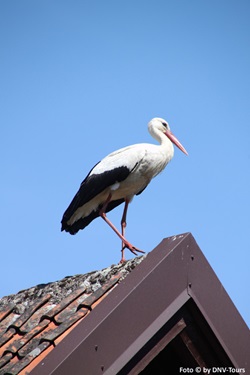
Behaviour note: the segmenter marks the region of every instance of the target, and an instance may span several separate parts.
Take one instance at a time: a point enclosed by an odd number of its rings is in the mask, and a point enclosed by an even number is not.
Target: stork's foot
[[[127,241],[123,241],[122,248],[121,253],[122,251],[122,255],[120,263],[124,263],[126,261],[124,256],[124,252],[125,248],[129,249],[134,255],[138,256],[137,252],[138,253],[142,253],[144,254],[145,252],[132,245],[132,244]]]
[[[142,253],[144,254],[145,252],[139,249],[128,242],[124,242],[123,245],[122,251],[124,251],[125,248],[129,249],[133,254],[137,256],[138,255],[137,252]]]

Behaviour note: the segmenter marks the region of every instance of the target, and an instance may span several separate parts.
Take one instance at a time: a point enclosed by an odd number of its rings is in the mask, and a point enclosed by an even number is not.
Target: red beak
[[[166,135],[180,150],[187,155],[188,155],[188,153],[181,143],[178,140],[170,130],[166,130],[165,135],[166,133]]]

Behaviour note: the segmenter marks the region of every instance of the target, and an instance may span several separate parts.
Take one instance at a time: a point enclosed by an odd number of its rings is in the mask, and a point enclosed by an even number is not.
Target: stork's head
[[[173,143],[184,153],[187,155],[188,155],[187,151],[185,149],[182,145],[174,135],[171,131],[169,125],[167,121],[161,118],[153,118],[148,124],[148,128],[150,133],[154,136],[158,133],[158,134],[161,133],[165,134],[171,141]]]

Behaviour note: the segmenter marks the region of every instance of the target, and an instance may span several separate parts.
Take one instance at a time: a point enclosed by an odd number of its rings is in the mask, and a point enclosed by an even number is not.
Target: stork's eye
[[[167,123],[166,122],[162,122],[163,126],[165,126],[167,129]]]

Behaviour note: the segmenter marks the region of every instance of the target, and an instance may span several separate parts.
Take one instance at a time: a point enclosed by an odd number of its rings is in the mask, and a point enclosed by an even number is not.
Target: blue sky
[[[64,277],[103,268],[120,260],[120,241],[100,218],[75,236],[60,232],[61,217],[85,176],[94,164],[113,150],[135,143],[154,141],[147,132],[147,122],[154,117],[163,117],[169,122],[171,129],[189,152],[188,158],[176,148],[174,158],[163,173],[154,180],[144,192],[133,200],[128,213],[127,238],[139,248],[150,251],[165,237],[190,231],[244,319],[250,326],[249,277],[250,245],[249,237],[250,187],[250,126],[250,52],[249,48],[250,28],[250,1],[213,0],[169,1],[24,1],[0,1],[1,67],[0,73],[1,171],[1,191],[0,244],[2,251],[0,281],[0,296],[11,294],[38,284],[58,280]],[[119,207],[108,215],[112,221],[119,225],[123,207]]]

